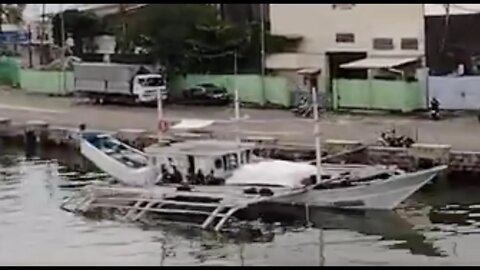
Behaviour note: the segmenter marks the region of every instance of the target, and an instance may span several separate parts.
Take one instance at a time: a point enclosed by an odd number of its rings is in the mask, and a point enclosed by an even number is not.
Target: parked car
[[[185,102],[190,104],[207,105],[226,105],[230,103],[232,97],[228,93],[226,88],[217,86],[211,83],[202,83],[184,90],[183,93],[183,97]]]

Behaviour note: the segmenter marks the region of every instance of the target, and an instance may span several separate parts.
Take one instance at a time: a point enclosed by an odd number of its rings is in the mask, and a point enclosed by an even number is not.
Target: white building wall
[[[423,57],[425,53],[424,16],[424,4],[351,4],[351,9],[334,9],[332,4],[270,4],[271,33],[276,35],[293,36],[303,36],[296,54],[289,53],[287,57],[284,53],[267,56],[267,67],[276,70],[289,70],[294,71],[302,68],[317,67],[322,69],[322,74],[318,79],[320,90],[327,88],[329,73],[326,52],[366,52],[368,56]],[[373,50],[373,38],[392,38],[394,43],[394,50]],[[416,38],[418,42],[418,50],[401,50],[401,38]],[[355,37],[354,43],[336,43],[336,33],[353,33]]]
[[[423,4],[354,4],[352,8],[347,10],[339,9],[333,9],[332,4],[270,4],[271,23],[272,33],[279,35],[300,35],[304,37],[298,53],[324,53],[328,51],[366,51],[371,55],[424,55],[424,11]],[[373,50],[373,38],[383,38],[394,38],[395,50],[385,51]],[[418,38],[419,47],[418,51],[400,50],[401,38]],[[355,33],[355,40],[354,44],[346,43],[336,43],[335,37],[336,33]]]

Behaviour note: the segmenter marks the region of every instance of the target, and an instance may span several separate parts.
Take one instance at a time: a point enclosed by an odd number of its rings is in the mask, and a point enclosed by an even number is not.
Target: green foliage
[[[19,24],[23,22],[23,13],[25,9],[26,5],[27,4],[0,4],[0,7],[2,19],[2,23],[9,24]]]
[[[186,68],[188,57],[188,49],[189,45],[187,41],[193,36],[197,25],[202,25],[206,23],[214,21],[216,17],[214,10],[205,4],[153,4],[138,12],[129,28],[129,36],[135,45],[146,48],[159,62],[168,67],[169,71],[177,73]]]
[[[215,8],[206,4],[152,4],[140,11],[129,26],[128,34],[134,45],[145,48],[160,63],[166,66],[169,73],[177,74],[200,70],[215,71],[228,62],[228,67],[232,66],[232,51],[236,50],[240,53],[249,45],[250,34],[248,29],[230,25],[220,20]]]

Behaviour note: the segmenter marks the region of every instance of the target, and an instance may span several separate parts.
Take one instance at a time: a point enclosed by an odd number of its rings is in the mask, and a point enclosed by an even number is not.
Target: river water
[[[304,220],[308,218],[313,227],[290,226],[284,227],[277,226],[269,238],[255,242],[240,242],[207,233],[166,226],[159,228],[147,228],[132,224],[109,220],[94,220],[72,214],[59,209],[60,202],[73,191],[62,186],[72,179],[82,178],[82,174],[73,172],[80,169],[78,158],[59,151],[48,151],[41,160],[27,160],[19,149],[0,149],[0,265],[282,265],[349,265],[478,265],[480,261],[477,250],[480,246],[480,229],[475,219],[479,219],[480,205],[480,184],[465,184],[454,186],[443,183],[437,183],[415,194],[405,202],[403,206],[394,212],[374,211],[358,212],[311,209],[307,214],[300,208],[285,209],[286,213]],[[435,209],[450,207],[450,212],[435,212]]]

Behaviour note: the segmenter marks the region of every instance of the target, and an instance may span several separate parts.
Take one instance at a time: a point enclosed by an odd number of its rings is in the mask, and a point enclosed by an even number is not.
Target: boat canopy
[[[305,163],[299,163],[287,161],[274,160],[272,161],[265,161],[257,163],[245,165],[234,171],[233,175],[225,181],[227,185],[252,185],[279,186],[295,188],[304,186],[301,181],[316,174],[316,167]]]
[[[171,155],[182,155],[205,156],[220,156],[232,153],[240,152],[248,150],[252,150],[255,148],[255,144],[251,143],[238,143],[231,141],[205,140],[196,140],[194,141],[188,141],[176,143],[168,146],[162,146],[154,145],[149,147],[145,149],[146,153],[150,155],[154,154]]]

